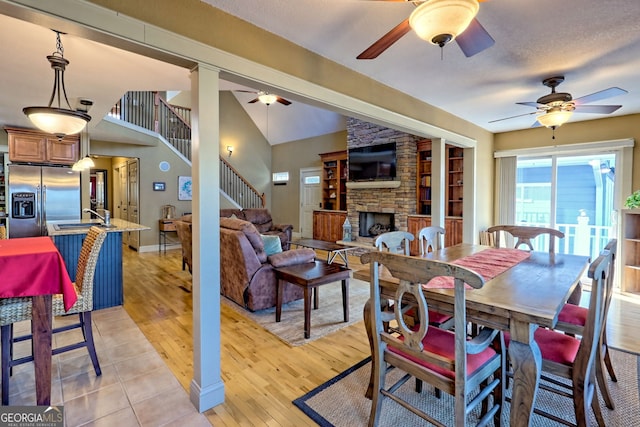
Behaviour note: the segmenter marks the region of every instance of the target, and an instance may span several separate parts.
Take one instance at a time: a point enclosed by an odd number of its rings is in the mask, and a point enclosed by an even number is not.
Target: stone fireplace
[[[390,224],[392,230],[407,231],[407,216],[416,213],[416,194],[417,142],[423,138],[353,118],[347,118],[347,147],[352,148],[394,142],[396,146],[396,179],[401,184],[396,188],[375,187],[375,182],[368,188],[347,188],[347,213],[353,229],[356,241],[363,243],[372,243],[376,236],[370,235],[368,229],[376,223],[384,224],[381,219],[380,214],[391,216]],[[362,225],[362,221],[368,222]],[[356,229],[359,233],[356,237]]]
[[[395,231],[394,217],[395,217],[394,213],[370,212],[358,212],[359,221],[358,236],[363,237],[369,237],[374,238],[383,233],[390,231]]]

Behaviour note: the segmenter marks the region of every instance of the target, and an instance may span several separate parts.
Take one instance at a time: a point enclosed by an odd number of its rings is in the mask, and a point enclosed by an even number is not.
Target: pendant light
[[[89,169],[95,167],[95,163],[90,156],[90,141],[88,129],[88,123],[84,128],[84,132],[82,132],[80,139],[81,157],[84,149],[85,156],[80,158],[72,167],[72,170],[77,171],[81,171]],[[87,113],[92,104],[94,103],[90,100],[82,99],[80,102],[85,108],[84,112]]]
[[[54,85],[48,106],[25,107],[23,111],[37,128],[45,132],[56,135],[61,140],[65,135],[76,134],[81,131],[92,118],[85,112],[72,109],[67,98],[64,77],[65,67],[70,63],[63,55],[63,48],[60,36],[61,32],[56,31],[56,51],[47,57],[54,72]],[[67,108],[60,104],[62,98],[66,104]],[[57,99],[57,106],[52,106],[54,99]]]

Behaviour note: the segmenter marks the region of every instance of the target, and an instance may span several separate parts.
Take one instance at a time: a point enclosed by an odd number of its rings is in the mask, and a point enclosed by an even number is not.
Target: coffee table
[[[299,264],[285,267],[274,268],[277,280],[276,283],[277,299],[276,308],[276,322],[280,322],[282,310],[283,290],[285,282],[302,287],[304,292],[304,337],[309,339],[310,335],[311,293],[314,292],[314,309],[318,309],[318,292],[317,288],[322,285],[342,280],[342,292],[343,312],[344,322],[349,322],[349,297],[348,293],[349,283],[349,279],[351,270],[339,264],[330,264],[319,261],[313,261],[315,262]]]
[[[311,239],[298,239],[291,241],[291,244],[302,247],[327,251],[327,264],[332,264],[337,255],[342,259],[346,267],[348,268],[348,258],[346,252],[349,250],[358,248],[355,246],[349,246],[326,241]]]

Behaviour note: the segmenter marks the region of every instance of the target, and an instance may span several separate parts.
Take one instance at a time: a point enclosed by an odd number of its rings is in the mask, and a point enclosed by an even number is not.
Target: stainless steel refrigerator
[[[46,221],[77,220],[81,217],[80,182],[80,173],[67,167],[38,166],[11,164],[8,168],[9,206],[9,238],[46,235]]]

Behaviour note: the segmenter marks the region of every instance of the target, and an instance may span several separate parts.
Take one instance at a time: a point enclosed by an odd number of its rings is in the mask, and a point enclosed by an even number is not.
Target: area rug
[[[371,403],[364,395],[369,379],[371,364],[368,358],[292,402],[321,427],[350,427],[367,425]],[[612,350],[611,357],[618,379],[618,383],[610,382],[609,386],[616,406],[615,410],[608,410],[600,397],[600,403],[607,426],[640,426],[639,376],[639,360],[638,355]],[[433,415],[447,425],[453,425],[453,398],[444,392],[439,400],[434,395],[433,388],[425,384],[421,394],[414,392],[414,382],[410,380],[401,387],[401,391],[415,403],[422,405],[425,411]],[[386,399],[383,405],[380,426],[431,426],[431,425],[398,405]],[[572,400],[539,390],[536,404],[564,419],[575,422]],[[563,425],[534,414],[532,426],[554,427]],[[509,404],[506,403],[501,425],[509,426]],[[477,423],[477,413],[469,415],[468,421],[472,426]],[[396,369],[389,374],[397,378],[404,373]],[[597,425],[595,418],[591,413],[591,425]]]
[[[281,322],[275,322],[275,308],[251,312],[241,307],[234,302],[222,297],[221,301],[226,305],[242,315],[252,320],[291,346],[298,346],[311,342],[345,327],[362,320],[363,316],[363,307],[370,295],[369,283],[353,278],[349,280],[349,322],[343,322],[341,281],[319,286],[319,308],[311,311],[311,334],[309,339],[304,339],[304,306],[303,299],[283,304]]]

